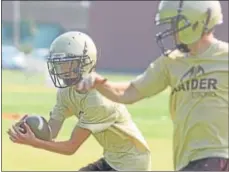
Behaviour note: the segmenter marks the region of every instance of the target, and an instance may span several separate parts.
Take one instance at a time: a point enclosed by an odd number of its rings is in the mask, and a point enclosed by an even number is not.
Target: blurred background
[[[147,66],[159,56],[160,52],[157,46],[154,38],[157,31],[153,21],[159,1],[43,1],[2,1],[2,103],[2,170],[5,171],[68,171],[66,170],[74,171],[96,160],[102,156],[103,151],[95,139],[91,138],[86,142],[82,146],[76,154],[72,156],[67,156],[56,154],[41,150],[14,144],[10,141],[6,132],[18,119],[25,114],[38,114],[44,116],[47,120],[49,117],[49,113],[55,103],[56,97],[56,90],[50,80],[45,62],[51,42],[59,35],[67,31],[77,30],[88,33],[94,40],[97,46],[99,53],[98,64],[97,69],[107,77],[113,81],[119,81],[130,80],[140,72],[144,71]],[[155,97],[143,100],[133,105],[127,106],[132,115],[133,119],[145,137],[152,153],[152,170],[158,171],[162,170],[169,171],[173,169],[172,154],[172,123],[170,119],[168,106],[169,98],[169,91],[166,90]],[[224,17],[224,23],[216,29],[216,35],[224,41],[228,41],[228,1],[221,1]],[[76,122],[76,118],[70,118],[66,122],[57,139],[63,140],[68,139]]]
[[[2,51],[3,68],[14,68],[21,67],[23,63],[19,51],[23,51],[31,56],[32,58],[43,59],[48,51],[47,49],[54,38],[64,32],[71,30],[77,30],[85,32],[91,35],[98,47],[100,53],[98,69],[111,71],[128,72],[139,72],[144,70],[150,62],[156,58],[160,53],[154,39],[156,29],[153,22],[157,7],[158,1],[108,1],[58,1],[2,1],[2,35],[3,53]],[[217,28],[216,35],[223,40],[228,41],[228,1],[221,1],[224,15],[224,23]]]

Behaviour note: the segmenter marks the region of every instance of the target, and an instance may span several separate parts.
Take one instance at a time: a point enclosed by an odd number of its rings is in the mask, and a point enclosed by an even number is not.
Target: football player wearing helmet
[[[72,116],[76,116],[78,118],[78,122],[73,131],[69,140],[65,141],[45,141],[36,139],[27,125],[27,134],[23,134],[15,128],[9,132],[12,141],[18,143],[31,145],[34,147],[66,155],[71,155],[76,152],[88,137],[92,134],[99,143],[104,149],[104,157],[99,160],[78,170],[81,171],[147,171],[151,169],[151,155],[147,144],[141,133],[132,120],[131,116],[125,106],[121,104],[113,102],[104,97],[97,90],[91,90],[87,92],[77,92],[75,89],[75,85],[84,77],[89,74],[95,69],[97,58],[97,52],[96,47],[92,39],[87,35],[83,33],[74,31],[62,34],[54,40],[50,47],[50,56],[47,62],[50,75],[54,84],[58,89],[56,104],[51,113],[49,123],[54,138],[56,137],[65,119]]]
[[[157,34],[156,39],[159,46],[162,51],[162,55],[152,63],[148,67],[145,72],[132,81],[124,83],[113,83],[107,80],[100,75],[94,72],[88,77],[84,78],[77,86],[77,90],[88,90],[95,88],[102,94],[109,99],[119,103],[130,104],[147,97],[153,96],[164,90],[169,86],[171,88],[170,101],[170,111],[172,120],[174,125],[173,144],[173,158],[175,170],[188,171],[229,171],[228,132],[228,80],[229,76],[228,67],[228,42],[224,42],[214,37],[214,30],[216,26],[222,23],[223,17],[221,10],[221,6],[219,1],[184,1],[160,1],[155,20],[156,26],[167,26],[167,29]],[[169,47],[165,47],[166,39],[171,37],[174,43]]]

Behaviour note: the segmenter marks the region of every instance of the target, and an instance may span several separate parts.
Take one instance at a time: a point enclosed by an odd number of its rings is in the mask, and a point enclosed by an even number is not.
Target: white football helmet
[[[82,78],[90,73],[95,68],[97,59],[97,50],[95,45],[93,41],[89,36],[84,33],[75,31],[71,31],[63,34],[56,38],[52,43],[50,47],[50,55],[47,60],[47,63],[50,76],[56,88],[64,88],[72,86],[78,83]]]
[[[157,26],[164,25],[169,25],[167,29],[157,34],[156,37],[157,42],[162,51],[163,54],[168,55],[167,52],[171,52],[170,50],[178,49],[184,52],[189,52],[187,45],[192,44],[201,39],[202,35],[214,29],[215,26],[222,23],[223,19],[220,2],[218,1],[191,1],[181,0],[179,1],[161,1],[158,7],[158,11],[155,18],[155,23]],[[169,36],[173,36],[173,40],[176,45],[168,50],[164,45],[163,40]]]

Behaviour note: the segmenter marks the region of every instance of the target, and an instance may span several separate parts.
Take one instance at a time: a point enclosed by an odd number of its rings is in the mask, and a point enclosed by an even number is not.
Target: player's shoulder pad
[[[168,56],[166,56],[166,58],[174,60],[176,59],[180,59],[185,57],[185,53],[182,52],[177,49],[175,50],[170,52]]]
[[[218,43],[217,50],[215,55],[220,56],[226,56],[224,55],[228,56],[229,49],[229,45],[228,42],[220,41],[218,41]]]

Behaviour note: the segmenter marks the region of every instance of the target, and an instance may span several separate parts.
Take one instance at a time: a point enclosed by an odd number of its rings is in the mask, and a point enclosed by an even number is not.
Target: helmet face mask
[[[63,53],[54,54],[50,55],[49,60],[48,58],[47,64],[50,76],[56,88],[64,88],[72,86],[78,83],[82,78],[82,76],[85,71],[84,72],[84,67],[91,64],[92,62],[90,58],[86,55],[79,56],[75,56],[70,54],[66,55]]]

